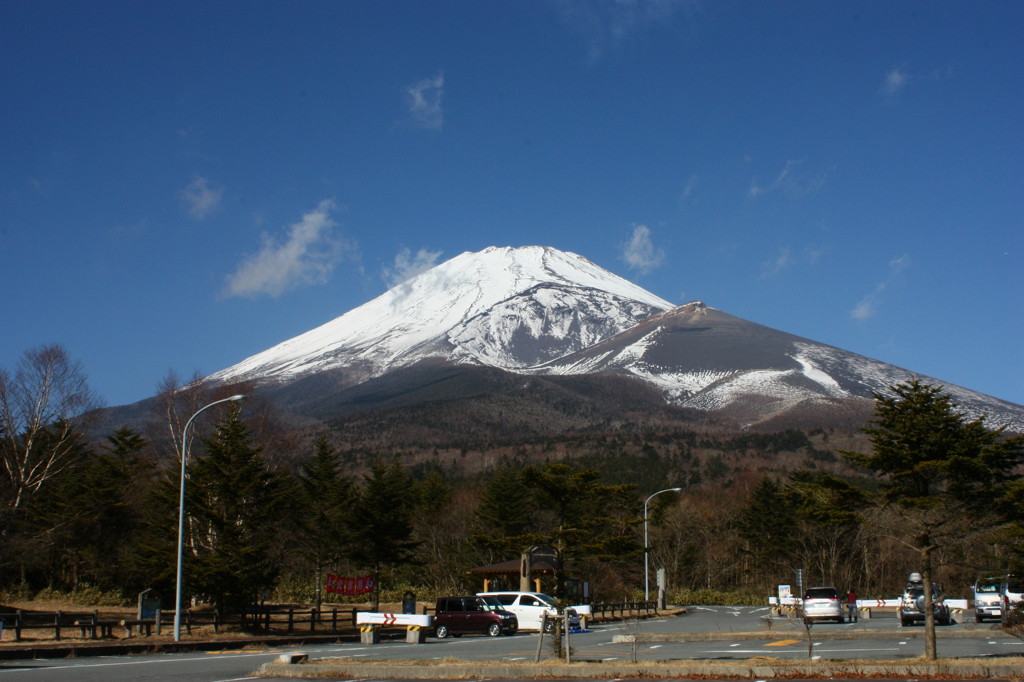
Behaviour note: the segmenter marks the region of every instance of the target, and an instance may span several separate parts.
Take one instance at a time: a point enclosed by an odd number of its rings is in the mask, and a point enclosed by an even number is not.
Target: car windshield
[[[838,599],[838,594],[834,588],[813,588],[808,590],[805,596],[805,599]]]
[[[1016,593],[1021,592],[1021,585],[1020,581],[1016,580],[1012,580],[1007,583],[1006,591]]]
[[[540,594],[535,595],[541,600],[545,602],[550,606],[553,606],[555,601],[553,597],[543,593],[538,593]]]
[[[1000,586],[1000,581],[979,581],[975,587],[975,591],[979,593],[995,593],[999,592]]]
[[[491,597],[481,597],[484,603],[483,610],[492,611],[502,610],[504,606],[498,598],[493,596]]]

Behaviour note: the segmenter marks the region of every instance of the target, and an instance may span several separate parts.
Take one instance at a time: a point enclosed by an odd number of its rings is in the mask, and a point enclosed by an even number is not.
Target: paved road
[[[70,659],[11,661],[0,664],[0,682],[106,682],[111,680],[225,682],[251,679],[251,672],[284,652],[301,651],[312,658],[345,657],[368,660],[429,659],[438,660],[449,657],[471,660],[534,660],[539,642],[538,635],[520,634],[509,638],[465,637],[443,640],[429,639],[425,645],[411,645],[396,641],[373,645],[350,643],[273,649]],[[744,639],[739,634],[765,630],[766,608],[693,607],[687,615],[629,623],[605,624],[571,638],[577,659],[650,661],[696,659],[736,660],[757,657],[806,660],[808,654],[807,634],[803,627],[784,620],[773,622],[767,639]],[[817,624],[811,630],[811,656],[825,658],[915,658],[924,651],[923,628],[901,628],[892,614],[852,624]],[[938,652],[942,657],[978,657],[1024,655],[1024,642],[999,636],[989,625],[959,624],[939,629]],[[641,639],[674,633],[715,633],[720,641],[616,642],[616,635],[639,634]],[[970,632],[994,635],[977,638],[953,638]],[[837,639],[850,633],[860,633],[868,639]]]

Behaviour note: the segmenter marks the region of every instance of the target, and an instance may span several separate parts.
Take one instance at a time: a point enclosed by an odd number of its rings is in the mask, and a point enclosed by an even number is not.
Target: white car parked
[[[838,591],[833,587],[822,586],[808,588],[803,599],[803,618],[808,621],[819,620],[834,620],[840,624],[844,623],[843,606]]]
[[[498,591],[477,593],[477,596],[497,598],[504,609],[513,613],[517,616],[520,630],[540,630],[542,621],[545,614],[551,619],[558,616],[559,612],[552,597],[546,594],[535,592]],[[577,617],[590,615],[592,611],[588,604],[568,607],[576,611]],[[552,624],[549,620],[549,630]]]

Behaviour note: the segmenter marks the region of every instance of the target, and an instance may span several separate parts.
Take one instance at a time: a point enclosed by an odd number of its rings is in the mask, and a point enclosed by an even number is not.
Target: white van
[[[520,630],[540,630],[543,617],[546,612],[549,619],[560,615],[554,603],[556,601],[547,594],[535,592],[497,591],[477,593],[477,596],[497,598],[504,609],[513,613],[517,616]],[[577,616],[588,616],[593,612],[588,604],[569,607],[577,612]],[[553,624],[549,621],[549,631]]]
[[[979,577],[973,586],[973,592],[976,623],[982,623],[986,618],[1000,620],[1002,612],[1002,598],[1000,590],[1002,579],[1001,575],[994,577]]]

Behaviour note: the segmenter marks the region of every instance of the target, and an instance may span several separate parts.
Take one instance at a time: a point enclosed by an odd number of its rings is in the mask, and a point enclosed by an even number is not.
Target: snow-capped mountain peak
[[[213,380],[226,382],[250,379],[258,382],[287,381],[313,372],[344,368],[350,372],[348,383],[357,383],[390,370],[431,358],[517,369],[573,352],[627,329],[652,314],[673,305],[578,255],[547,247],[523,247],[491,247],[477,253],[466,252],[396,286],[375,299],[319,327],[284,342],[209,377]]]

